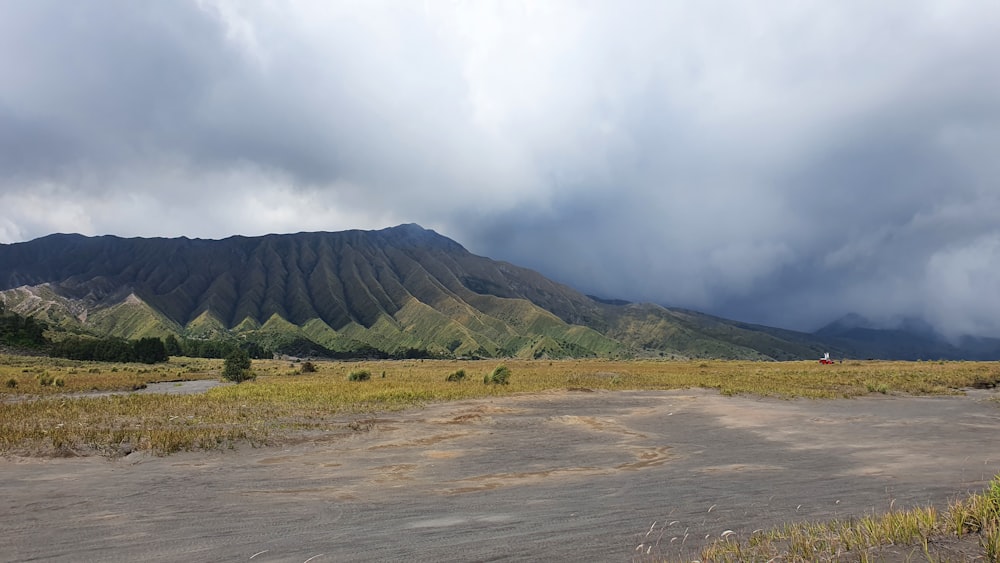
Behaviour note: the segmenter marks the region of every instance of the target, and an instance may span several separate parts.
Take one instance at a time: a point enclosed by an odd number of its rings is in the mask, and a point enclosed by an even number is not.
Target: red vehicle
[[[819,360],[820,365],[821,364],[826,365],[834,364],[834,361],[829,357],[829,353],[824,353],[824,357]]]

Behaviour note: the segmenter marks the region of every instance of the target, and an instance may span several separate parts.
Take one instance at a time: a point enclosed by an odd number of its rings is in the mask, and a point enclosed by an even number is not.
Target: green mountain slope
[[[171,335],[204,339],[239,338],[254,341],[271,350],[307,353],[456,356],[507,357],[702,357],[764,360],[818,358],[824,351],[847,357],[861,349],[868,357],[878,357],[871,346],[861,346],[840,334],[830,338],[734,322],[691,311],[591,298],[528,269],[471,254],[457,242],[415,225],[403,225],[383,230],[237,237],[222,240],[98,237],[58,234],[24,243],[0,245],[0,300],[9,310],[41,319],[57,330],[134,338]]]
[[[336,353],[368,348],[395,355],[416,351],[439,356],[604,356],[625,354],[625,346],[580,323],[599,318],[599,307],[589,298],[526,269],[473,255],[453,241],[412,224],[379,231],[233,237],[219,241],[180,239],[128,239],[58,234],[22,244],[0,245],[0,286],[3,300],[14,310],[40,317],[65,330],[135,338],[173,333],[192,338],[243,337],[277,350],[305,339]]]

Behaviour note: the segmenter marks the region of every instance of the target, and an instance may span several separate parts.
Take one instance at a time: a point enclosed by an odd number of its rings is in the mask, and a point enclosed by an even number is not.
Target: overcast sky
[[[413,221],[455,239],[475,253],[528,266],[587,293],[691,308],[748,321],[810,331],[850,311],[887,323],[906,317],[924,318],[945,333],[1000,336],[1000,4],[994,0],[772,1],[364,1],[337,2],[0,0],[0,243],[25,241],[54,232],[215,238],[317,230],[375,229]]]

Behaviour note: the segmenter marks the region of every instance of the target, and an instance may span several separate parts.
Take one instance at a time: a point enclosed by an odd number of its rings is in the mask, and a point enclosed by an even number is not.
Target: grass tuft
[[[348,377],[348,380],[353,382],[368,381],[371,379],[371,373],[369,370],[359,369],[351,372]]]
[[[734,534],[726,534],[701,550],[700,562],[769,561],[881,561],[881,551],[891,548],[912,547],[912,552],[921,554],[920,560],[936,561],[935,547],[952,539],[976,534],[983,559],[992,562],[1000,561],[1000,474],[991,481],[987,490],[952,504],[942,516],[934,507],[915,508],[908,510],[892,510],[884,514],[875,514],[843,521],[793,523],[768,531],[755,531],[746,540],[738,541]]]
[[[504,365],[498,365],[491,373],[484,375],[484,384],[503,385],[508,385],[511,373],[510,369]]]

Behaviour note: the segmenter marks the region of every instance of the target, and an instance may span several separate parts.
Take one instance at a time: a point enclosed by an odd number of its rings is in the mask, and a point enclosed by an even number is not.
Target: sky
[[[1000,4],[993,0],[693,1],[419,1],[94,0],[0,0],[0,243],[15,243],[61,231],[98,235],[222,238],[233,235],[382,228],[412,221],[454,239],[474,253],[531,268],[589,294],[689,308],[735,319],[810,331],[852,311],[888,327],[909,318],[923,319],[946,336],[1000,336]]]

